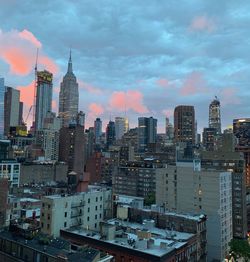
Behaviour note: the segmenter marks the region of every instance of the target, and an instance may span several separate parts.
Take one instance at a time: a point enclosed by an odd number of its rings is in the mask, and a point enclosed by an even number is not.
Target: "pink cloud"
[[[42,46],[41,42],[29,31],[25,29],[23,31],[18,33],[20,37],[29,41],[33,44],[38,48],[41,48]]]
[[[241,103],[241,102],[238,96],[237,97],[238,92],[236,88],[230,87],[228,88],[226,88],[222,90],[221,95],[222,96],[221,100],[221,104],[224,105],[229,105],[227,104],[236,105]]]
[[[169,81],[167,79],[163,78],[159,79],[156,81],[156,83],[157,85],[161,87],[167,87],[169,85]]]
[[[96,118],[104,113],[104,109],[102,105],[95,103],[91,103],[88,107],[88,111],[86,121],[86,127],[93,126],[94,121]]]
[[[174,113],[174,109],[165,109],[161,111],[163,112],[162,113],[167,117],[172,117]]]
[[[129,90],[126,92],[120,91],[116,91],[112,94],[110,99],[109,104],[112,110],[116,110],[120,111],[129,110],[129,109],[134,111],[138,113],[145,113],[149,112],[148,108],[143,104],[143,94],[140,92],[136,90]]]
[[[185,80],[182,87],[181,86],[180,93],[183,97],[184,96],[194,95],[198,93],[206,93],[208,90],[206,86],[206,82],[203,77],[203,74],[199,72],[192,72]]]
[[[78,80],[79,86],[81,88],[89,92],[90,93],[96,94],[100,94],[104,92],[100,89],[91,85],[80,80]]]
[[[193,31],[201,31],[214,32],[212,31],[216,30],[216,25],[213,19],[210,18],[205,15],[201,15],[203,16],[197,16],[193,19],[191,23],[190,28]]]
[[[9,31],[4,33],[1,29],[0,32],[0,59],[4,60],[8,64],[10,68],[10,73],[18,75],[26,75],[30,73],[34,68],[36,53],[36,49],[42,47],[42,44],[40,42],[32,33],[25,29],[20,32],[16,30]],[[39,52],[38,67],[39,70],[47,69],[48,70],[55,74],[59,71],[58,67],[52,59],[47,56],[40,50]]]
[[[52,100],[52,109],[55,113],[56,112],[58,108],[57,103],[57,101],[56,100]]]
[[[95,103],[91,103],[89,106],[89,110],[91,114],[92,113],[94,115],[98,116],[104,113],[104,107],[103,109],[102,105],[99,105]]]

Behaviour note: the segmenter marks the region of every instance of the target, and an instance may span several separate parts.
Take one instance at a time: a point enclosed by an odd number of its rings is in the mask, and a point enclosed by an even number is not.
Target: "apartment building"
[[[78,226],[95,231],[99,230],[99,224],[102,220],[106,218],[110,218],[111,214],[111,189],[97,187],[93,186],[88,188],[90,189],[86,192],[82,192],[74,195],[56,195],[46,196],[42,198],[41,219],[41,229],[43,233],[51,235],[57,238],[60,234],[60,229],[66,229],[71,227]]]

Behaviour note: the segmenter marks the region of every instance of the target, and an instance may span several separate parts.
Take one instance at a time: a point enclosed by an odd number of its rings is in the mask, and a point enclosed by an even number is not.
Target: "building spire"
[[[72,64],[71,51],[71,47],[70,49],[70,54],[68,64],[68,71],[66,72],[70,73],[73,73]]]

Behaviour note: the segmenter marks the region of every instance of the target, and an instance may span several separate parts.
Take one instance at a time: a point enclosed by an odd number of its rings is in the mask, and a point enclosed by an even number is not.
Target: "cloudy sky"
[[[250,30],[250,1],[220,0],[201,1],[197,0],[114,0],[45,0],[41,1],[27,0],[0,0],[0,75],[4,77],[6,85],[15,87],[21,90],[21,97],[27,107],[23,117],[32,103],[35,57],[36,51],[39,47],[39,70],[47,69],[54,73],[54,91],[53,108],[57,113],[60,82],[66,71],[70,46],[72,50],[73,67],[79,83],[80,107],[86,114],[87,126],[91,126],[96,117],[101,117],[105,123],[116,116],[124,116],[126,110],[132,127],[137,125],[137,116],[155,116],[158,120],[159,131],[163,131],[165,116],[169,116],[172,121],[174,106],[182,104],[194,105],[199,129],[208,125],[208,105],[216,94],[222,103],[222,123],[224,128],[231,124],[233,118],[250,116]]]

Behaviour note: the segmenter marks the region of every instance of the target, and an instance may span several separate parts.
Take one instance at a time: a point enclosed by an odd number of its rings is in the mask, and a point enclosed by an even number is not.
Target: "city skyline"
[[[5,78],[5,85],[21,90],[21,101],[25,102],[24,119],[33,100],[35,50],[39,48],[38,70],[47,70],[52,72],[54,76],[53,111],[58,112],[59,86],[67,69],[69,51],[71,46],[75,74],[79,84],[79,109],[86,113],[87,126],[93,126],[95,118],[100,117],[105,127],[110,117],[124,116],[126,110],[131,127],[137,126],[138,117],[143,116],[147,117],[152,116],[158,119],[159,133],[164,131],[166,114],[173,121],[173,112],[176,105],[194,105],[198,123],[199,131],[208,126],[208,107],[216,94],[221,102],[221,110],[222,128],[232,124],[234,118],[247,117],[249,110],[248,96],[249,66],[247,23],[250,17],[249,8],[250,3],[243,1],[240,5],[232,1],[201,3],[197,1],[183,1],[181,5],[176,6],[173,1],[163,1],[158,5],[150,1],[134,1],[118,2],[101,1],[97,3],[87,1],[74,3],[65,1],[59,5],[57,1],[41,3],[10,1],[0,1],[2,4],[0,12],[0,76]],[[58,14],[63,21],[70,21],[62,28]],[[8,18],[8,23],[3,22]]]

